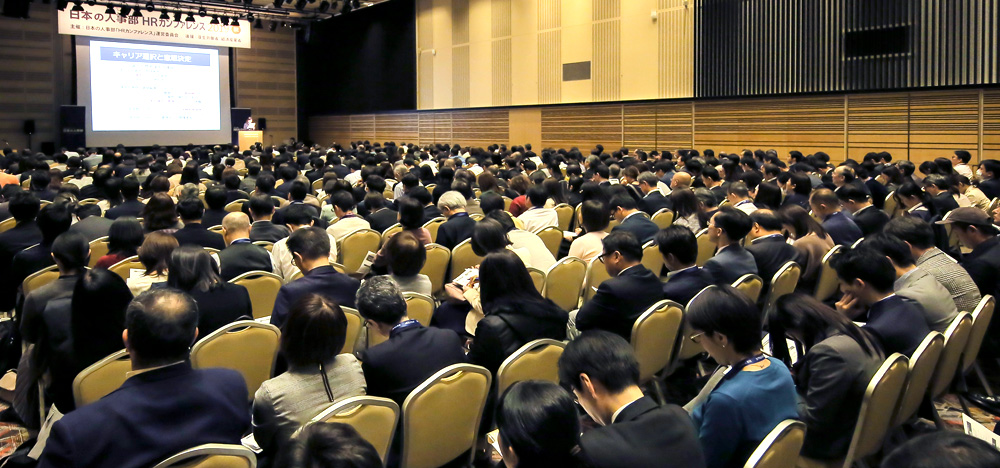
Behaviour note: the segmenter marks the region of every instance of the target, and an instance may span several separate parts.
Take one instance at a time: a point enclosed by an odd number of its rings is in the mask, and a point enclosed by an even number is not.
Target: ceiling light
[[[328,11],[329,10],[331,5],[329,1],[325,0],[323,0],[320,4],[318,8],[319,13],[324,13]]]
[[[284,3],[283,0],[274,0],[273,3],[274,8],[276,8],[280,9]]]
[[[139,18],[143,17],[142,13],[140,8],[133,8],[131,16],[134,17]]]
[[[296,10],[300,11],[304,10],[305,7],[307,3],[307,0],[296,0],[296,2],[294,6]]]
[[[160,15],[159,18],[159,19],[164,20],[169,20],[170,17],[167,11],[166,10],[162,10]]]
[[[213,15],[211,20],[210,23],[210,24],[214,25],[216,24],[220,24],[219,19],[217,15]]]
[[[128,5],[124,5],[120,7],[120,13],[119,11],[120,16],[125,17],[127,17],[131,11],[131,7],[127,6]]]
[[[200,17],[205,17],[207,14],[207,12],[205,8],[204,7],[200,7],[198,10],[198,13]]]
[[[260,18],[257,18],[254,22],[253,28],[256,29],[263,29],[262,22]]]
[[[74,6],[71,11],[75,11],[77,12],[81,11],[85,11],[80,2],[78,2],[74,4]]]
[[[253,22],[255,18],[253,12],[248,12],[247,17],[248,22]]]
[[[111,5],[108,5],[104,14],[113,15],[116,13],[114,9]]]
[[[234,16],[231,21],[231,25],[234,26],[238,27],[239,25],[240,17],[238,16]]]
[[[153,2],[152,3],[151,1],[146,4],[146,9],[148,12],[152,12],[155,10],[155,6]]]
[[[225,16],[221,16],[220,20],[222,24],[228,26],[229,24],[229,18]]]
[[[196,22],[196,20],[193,15],[193,14],[189,12],[185,20],[187,22]]]
[[[181,22],[183,17],[181,16],[183,15],[182,12],[178,11],[174,13],[174,21],[179,22]]]

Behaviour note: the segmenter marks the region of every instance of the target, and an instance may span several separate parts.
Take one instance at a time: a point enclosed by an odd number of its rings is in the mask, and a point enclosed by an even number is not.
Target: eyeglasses
[[[691,336],[690,339],[693,343],[700,344],[701,337],[704,335],[704,332],[700,333],[698,333]]]
[[[601,264],[605,263],[605,258],[607,254],[603,253],[597,257],[597,259]]]

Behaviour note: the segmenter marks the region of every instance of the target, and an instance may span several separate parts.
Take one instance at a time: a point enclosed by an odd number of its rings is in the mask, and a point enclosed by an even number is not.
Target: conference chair
[[[850,445],[845,459],[836,461],[818,460],[800,457],[799,466],[810,468],[815,467],[837,467],[850,468],[857,462],[863,462],[865,458],[875,454],[882,448],[884,438],[891,427],[892,417],[906,381],[908,369],[908,359],[901,354],[895,353],[887,358],[870,381],[864,395]]]
[[[664,265],[663,257],[658,248],[654,240],[650,240],[642,246],[642,253],[641,264],[655,274],[658,278]]]
[[[782,296],[793,293],[801,275],[801,268],[795,261],[788,261],[776,272],[772,280],[765,299],[763,311],[764,318],[772,308],[776,307],[776,301]]]
[[[946,330],[944,334],[945,341],[944,350],[936,367],[926,396],[932,401],[944,395],[949,389],[957,374],[963,354],[973,329],[973,318],[968,312],[960,312]],[[935,408],[932,415],[936,424],[939,429],[945,429],[944,423],[940,418]]]
[[[477,213],[472,213],[468,216],[472,219],[478,222],[484,219],[484,215]]]
[[[323,187],[323,182],[324,182],[322,178],[321,178],[312,182],[311,187],[314,192],[322,189]]]
[[[241,445],[221,444],[211,443],[202,445],[182,451],[157,464],[152,468],[256,468],[257,464],[256,456],[252,450]]]
[[[230,280],[229,282],[235,284],[243,286],[247,289],[252,303],[253,318],[258,319],[270,316],[272,312],[275,301],[282,284],[282,278],[275,274],[263,271],[248,271]]]
[[[330,406],[314,417],[303,428],[315,423],[340,423],[348,425],[355,429],[362,438],[372,444],[385,464],[394,437],[399,419],[400,410],[398,405],[390,399],[372,396],[357,396],[342,400]]]
[[[27,296],[33,291],[54,281],[59,278],[59,273],[58,266],[53,265],[33,273],[25,278],[22,283],[21,288],[23,296]]]
[[[967,374],[970,368],[974,370],[988,395],[992,396],[993,392],[982,370],[977,362],[977,358],[992,318],[995,307],[995,301],[994,297],[990,295],[985,295],[981,300],[972,314],[973,323],[973,327],[965,349],[963,353],[960,370],[963,375]]]
[[[130,276],[133,269],[145,272],[146,268],[138,259],[138,256],[132,256],[117,263],[109,267],[109,271],[118,275],[122,278],[127,281]]]
[[[252,243],[261,247],[262,247],[269,252],[272,252],[274,243],[267,241],[256,241]],[[210,249],[216,251],[214,252],[216,253],[220,252],[216,249],[212,249]],[[211,248],[206,248],[204,249],[208,250]]]
[[[248,400],[252,400],[256,391],[264,381],[270,379],[273,374],[280,342],[280,330],[275,326],[250,320],[232,322],[207,335],[196,343],[191,349],[190,358],[192,366],[197,369],[220,367],[235,370],[243,376],[248,390]]]
[[[668,300],[661,300],[650,307],[637,319],[633,326],[630,341],[634,350],[640,373],[639,384],[652,382],[654,393],[660,403],[665,402],[663,391],[656,373],[670,368],[674,361],[677,340],[684,322],[684,307],[675,302]]]
[[[546,273],[545,279],[544,296],[551,300],[564,310],[569,311],[575,309],[579,303],[588,269],[587,263],[576,257],[565,257],[551,266]]]
[[[744,464],[744,468],[790,468],[794,467],[804,441],[806,427],[803,422],[789,419],[781,422],[764,438]]]
[[[576,205],[574,212],[573,221],[571,228],[576,229],[574,228],[582,227],[582,203]]]
[[[509,212],[510,212],[510,208],[512,204],[513,200],[510,198],[506,196],[502,196],[502,199],[504,203],[504,211]]]
[[[366,257],[368,252],[378,252],[381,240],[381,233],[371,229],[359,229],[346,234],[338,243],[338,260],[349,273],[354,273],[359,270]]]
[[[382,233],[381,238],[381,245],[385,244],[389,238],[403,230],[401,224],[397,223],[388,228]]]
[[[383,193],[383,198],[384,196],[385,200],[390,201],[394,199],[394,191],[390,188],[388,188],[392,186],[388,184],[388,180],[387,183],[387,188]]]
[[[539,294],[543,294],[546,283],[546,274],[543,270],[533,267],[526,267],[534,285]]]
[[[421,268],[420,273],[428,276],[432,284],[432,294],[436,294],[442,290],[446,281],[447,273],[451,257],[451,251],[447,248],[439,244],[432,243],[425,245],[426,255],[426,259],[424,264]]]
[[[447,221],[447,219],[443,217],[436,217],[424,223],[423,227],[429,231],[432,242],[436,242],[438,230],[443,223]]]
[[[605,267],[604,263],[599,260],[599,257],[596,257],[589,262],[584,281],[583,303],[589,301],[595,294],[599,285],[611,277]]]
[[[814,298],[820,301],[825,301],[831,297],[839,291],[839,281],[836,272],[831,265],[832,258],[838,254],[844,248],[840,245],[835,245],[823,256],[813,295]]]
[[[429,192],[433,194],[434,187],[435,188],[436,188],[436,184],[429,184],[424,187],[429,191]]]
[[[508,388],[515,383],[528,380],[541,380],[559,384],[558,369],[558,361],[565,348],[565,342],[551,339],[538,339],[525,344],[505,359],[499,368],[496,375],[496,395],[500,396]]]
[[[558,220],[558,228],[562,231],[568,231],[570,230],[574,214],[574,208],[568,204],[564,203],[559,203],[554,208],[557,214]]]
[[[286,199],[281,197],[275,196],[271,196],[272,201],[278,203],[277,208],[282,208],[288,205],[289,201]]]
[[[894,218],[898,216],[901,212],[898,201],[895,196],[895,191],[893,191],[888,194],[884,200],[883,211],[888,214],[890,218]]]
[[[691,339],[694,333],[689,323],[685,322],[679,339],[678,348],[678,361],[684,361],[706,352],[701,344]],[[700,291],[690,300],[693,301],[712,286],[708,286]]]
[[[666,208],[662,208],[654,213],[651,218],[651,219],[660,229],[664,229],[672,225],[674,218],[674,213],[670,209]]]
[[[356,309],[344,306],[341,306],[347,320],[346,337],[344,346],[339,354],[351,354],[360,349],[359,345],[359,341],[362,336],[362,332],[364,328],[364,320]]]
[[[409,394],[403,405],[403,444],[401,454],[401,468],[437,468],[467,453],[469,466],[473,463],[479,425],[491,386],[492,378],[489,371],[483,367],[467,364],[455,364],[438,371]]]
[[[231,213],[238,212],[242,212],[244,203],[249,201],[245,199],[240,199],[229,203],[224,207],[224,210]]]
[[[12,217],[0,222],[0,233],[6,232],[16,226],[16,220]]]
[[[467,269],[480,264],[483,258],[474,253],[471,244],[471,239],[467,239],[459,244],[451,251],[450,274],[452,281],[459,276]]]
[[[945,348],[945,337],[941,332],[932,331],[925,338],[918,347],[909,360],[909,370],[904,388],[892,422],[892,427],[898,427],[912,418],[917,412],[927,393],[932,378]]]
[[[988,213],[991,217],[993,216],[1000,205],[1000,197],[991,200],[988,206]]]
[[[548,250],[552,253],[553,257],[558,257],[559,249],[560,245],[563,240],[563,232],[559,227],[553,226],[548,226],[534,231],[534,232],[542,241]]]
[[[430,296],[412,292],[404,292],[403,294],[407,307],[407,316],[411,319],[417,320],[422,325],[426,327],[430,325],[436,306],[434,299]],[[388,338],[381,335],[365,325],[365,329],[367,337],[367,347],[370,348],[386,341]]]
[[[99,200],[96,198],[86,198],[86,199],[79,200],[78,205],[82,206],[89,205],[94,205],[99,203]]]
[[[81,371],[74,379],[72,383],[72,390],[76,409],[96,401],[119,388],[125,382],[127,373],[133,370],[127,350],[123,349],[104,358]]]
[[[758,275],[750,274],[746,274],[737,279],[732,285],[732,286],[745,294],[752,302],[757,303],[763,288],[763,281]]]
[[[90,242],[89,245],[91,252],[87,267],[94,268],[100,259],[100,258],[109,253],[109,243],[108,236],[104,236]]]
[[[715,243],[710,240],[707,227],[698,232],[696,236],[698,251],[696,259],[696,265],[702,267],[707,261],[713,257],[716,247]]]
[[[222,235],[223,233],[223,229],[221,225],[216,225],[208,228],[209,231],[212,232]]]

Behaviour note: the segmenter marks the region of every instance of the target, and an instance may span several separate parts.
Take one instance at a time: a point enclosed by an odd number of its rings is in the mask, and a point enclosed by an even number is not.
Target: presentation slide
[[[179,46],[151,43],[79,38],[77,53],[78,75],[78,101],[87,108],[87,144],[91,146],[128,145],[169,145],[223,143],[229,141],[231,134],[228,61],[228,51],[223,48],[204,46]]]

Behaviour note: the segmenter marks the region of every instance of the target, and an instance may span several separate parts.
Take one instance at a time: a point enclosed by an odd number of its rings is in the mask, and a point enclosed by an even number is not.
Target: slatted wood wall
[[[234,107],[251,107],[255,119],[267,118],[267,128],[264,132],[265,144],[279,144],[283,141],[298,136],[297,119],[296,74],[296,59],[295,36],[291,28],[281,28],[274,32],[263,30],[255,30],[252,35],[251,49],[234,49],[235,59],[235,73],[234,78],[236,89]]]
[[[24,120],[35,119],[36,132],[32,137],[33,148],[37,151],[42,142],[57,141],[59,96],[64,90],[57,91],[57,72],[60,68],[61,37],[56,34],[55,5],[33,2],[30,9],[30,19],[14,19],[0,16],[0,63],[2,67],[0,74],[0,138],[6,139],[13,148],[23,148],[27,146],[27,136],[23,132]],[[68,104],[68,91],[62,102]]]
[[[324,144],[361,140],[431,143],[455,143],[483,147],[493,143],[518,144],[531,143],[539,147],[577,147],[585,151],[601,143],[607,150],[622,147],[667,150],[690,147],[730,152],[746,149],[774,149],[783,155],[794,149],[808,153],[824,151],[837,161],[849,156],[858,160],[869,151],[889,151],[895,159],[908,159],[919,162],[949,155],[953,150],[964,149],[973,154],[973,161],[1000,157],[1000,90],[961,89],[957,90],[723,100],[677,100],[654,103],[590,104],[518,108],[538,113],[540,141],[521,141],[511,121],[511,110],[500,108],[473,110],[433,111],[324,117],[310,119],[311,139]]]

